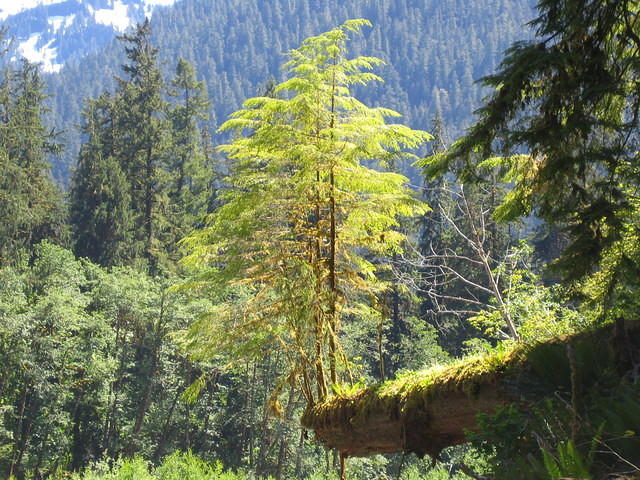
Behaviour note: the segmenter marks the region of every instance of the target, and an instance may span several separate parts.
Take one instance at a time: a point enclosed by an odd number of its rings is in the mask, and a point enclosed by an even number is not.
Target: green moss
[[[585,384],[593,383],[602,376],[602,371],[614,370],[609,339],[612,327],[608,326],[600,329],[585,331],[529,345],[506,343],[488,354],[463,358],[452,364],[436,366],[422,371],[404,374],[396,379],[350,391],[346,388],[338,389],[341,393],[306,411],[302,420],[303,425],[310,428],[332,425],[365,423],[372,412],[386,414],[390,418],[416,417],[426,412],[430,400],[435,396],[445,396],[454,392],[464,393],[471,398],[477,397],[484,388],[501,388],[505,393],[505,397],[519,398],[528,393],[535,395],[571,388],[571,367],[566,345],[571,344],[574,348],[576,364],[581,368],[581,377]],[[634,324],[635,333],[640,331],[639,324]]]
[[[363,387],[351,392],[346,388],[336,388],[339,393],[304,413],[302,424],[311,428],[325,425],[346,422],[365,422],[371,412],[386,412],[391,418],[400,417],[418,408],[425,407],[432,395],[439,395],[454,391],[464,392],[470,395],[477,393],[480,385],[489,381],[508,366],[513,364],[521,355],[522,347],[501,347],[486,355],[464,358],[452,364],[436,366],[422,371],[405,374],[394,380],[371,386]]]

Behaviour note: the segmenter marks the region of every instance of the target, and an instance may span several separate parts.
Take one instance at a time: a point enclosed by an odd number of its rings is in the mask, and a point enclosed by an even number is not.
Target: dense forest
[[[436,111],[440,110],[452,138],[471,123],[473,112],[486,92],[475,80],[494,71],[498,66],[502,53],[513,41],[527,38],[531,35],[525,23],[533,18],[533,1],[494,0],[446,1],[426,0],[345,1],[273,0],[266,6],[257,0],[243,2],[241,7],[232,2],[204,0],[180,1],[170,9],[159,10],[152,18],[152,40],[159,48],[160,70],[169,75],[178,57],[183,57],[195,66],[199,78],[206,79],[211,105],[209,111],[214,138],[226,141],[227,137],[217,135],[215,131],[244,100],[259,93],[271,78],[282,80],[284,72],[281,68],[286,52],[300,44],[303,39],[334,27],[351,18],[368,18],[374,26],[353,40],[352,53],[378,56],[387,63],[377,69],[385,82],[355,89],[357,96],[369,104],[385,105],[403,114],[405,123],[415,128],[427,129]],[[52,157],[54,178],[65,185],[68,181],[70,168],[75,164],[81,141],[77,128],[84,99],[94,97],[116,85],[114,79],[124,58],[123,48],[115,44],[75,62],[69,62],[59,74],[48,75],[46,79],[52,96],[50,121],[61,133],[66,148],[60,155]],[[410,170],[411,176],[416,177],[418,172]]]
[[[640,343],[638,323],[639,234],[638,211],[639,6],[633,1],[539,0],[534,12],[512,2],[332,2],[275,1],[266,9],[248,1],[243,10],[196,0],[187,0],[119,36],[114,48],[47,79],[28,61],[0,61],[0,478],[12,479],[392,479],[474,479],[640,478]],[[536,17],[527,32],[500,57],[497,53],[519,18]],[[429,17],[464,19],[431,32]],[[68,182],[53,181],[51,158],[60,176],[73,163]],[[51,119],[66,129],[66,142],[51,125]],[[226,64],[231,51],[245,66]],[[80,125],[71,125],[81,104]],[[469,15],[445,16],[445,9]]]

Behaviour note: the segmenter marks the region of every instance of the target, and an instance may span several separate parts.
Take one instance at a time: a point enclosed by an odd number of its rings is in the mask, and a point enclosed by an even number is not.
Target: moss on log
[[[640,352],[640,322],[608,326],[527,346],[519,345],[483,356],[465,359],[451,365],[403,376],[398,379],[335,396],[306,410],[301,420],[304,427],[314,430],[318,440],[327,447],[334,448],[346,456],[361,456],[402,451],[435,456],[445,447],[466,442],[465,432],[476,428],[476,414],[491,413],[498,407],[515,401],[525,406],[545,396],[560,394],[570,395],[572,388],[571,375],[580,379],[579,388],[588,388],[604,375],[622,376],[629,370],[629,352]]]

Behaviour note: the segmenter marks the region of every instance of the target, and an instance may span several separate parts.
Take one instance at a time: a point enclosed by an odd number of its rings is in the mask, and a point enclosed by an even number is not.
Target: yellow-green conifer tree
[[[290,51],[287,64],[291,78],[276,86],[274,96],[250,98],[220,129],[241,134],[222,149],[234,163],[223,205],[209,217],[207,226],[183,241],[189,252],[186,263],[196,266],[203,272],[198,285],[231,292],[210,315],[194,325],[185,340],[196,358],[205,358],[213,352],[227,352],[233,357],[262,356],[267,348],[279,347],[290,363],[289,382],[297,381],[309,405],[325,398],[330,385],[348,377],[348,361],[340,345],[341,324],[360,315],[378,315],[379,296],[388,286],[375,275],[384,263],[379,260],[400,249],[405,236],[395,229],[399,217],[413,215],[428,209],[408,190],[406,177],[383,170],[389,160],[413,156],[404,149],[415,149],[431,138],[429,134],[397,124],[387,124],[385,118],[400,116],[390,109],[367,107],[351,95],[351,87],[382,80],[369,70],[383,62],[373,57],[348,58],[346,45],[350,35],[371,24],[365,20],[351,20],[336,29],[305,40],[300,48]]]

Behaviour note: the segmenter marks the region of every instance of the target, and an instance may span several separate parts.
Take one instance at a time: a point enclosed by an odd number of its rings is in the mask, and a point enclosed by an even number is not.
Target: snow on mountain
[[[0,0],[0,21],[4,20],[8,17],[16,14],[20,12],[38,7],[38,6],[49,5],[63,2],[65,0]]]
[[[143,21],[145,17],[150,17],[156,8],[170,6],[180,0],[0,0],[0,21],[9,28],[9,34],[15,41],[14,57],[22,56],[33,62],[41,63],[44,72],[58,72],[67,61],[77,59],[109,42],[116,34],[121,33],[137,22]]]
[[[57,54],[56,49],[51,47],[54,41],[53,39],[42,45],[40,41],[42,35],[37,33],[32,35],[29,39],[19,44],[18,49],[19,53],[24,57],[28,59],[32,62],[42,64],[43,70],[50,72],[56,72],[61,69],[62,65],[55,62]],[[39,48],[37,45],[40,43]]]
[[[93,14],[95,21],[99,24],[110,26],[119,31],[124,31],[129,26],[133,19],[129,15],[129,7],[120,1],[117,0],[108,8],[93,10],[89,5],[89,9]]]
[[[71,26],[76,18],[76,14],[72,14],[67,16],[53,16],[48,18],[48,22],[52,29],[52,33],[57,33],[62,28],[67,28]]]

